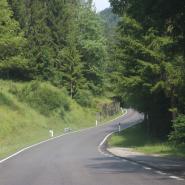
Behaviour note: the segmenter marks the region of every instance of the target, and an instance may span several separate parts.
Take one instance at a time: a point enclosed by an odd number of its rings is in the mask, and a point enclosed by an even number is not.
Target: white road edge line
[[[101,150],[101,148],[104,144],[108,138],[109,137],[113,134],[117,132],[112,132],[107,135],[105,137],[99,145],[98,148],[98,150],[101,154],[105,156],[114,157],[115,158],[113,155],[105,153]],[[121,116],[125,116],[128,112],[127,109],[126,112]]]
[[[99,147],[103,146],[107,139],[114,133],[116,132],[112,132],[106,136],[100,144],[99,146],[101,146]]]
[[[126,112],[120,116],[118,116],[118,117],[108,121],[100,125],[87,128],[83,129],[68,133],[57,136],[46,140],[32,145],[24,148],[13,154],[1,160],[0,159],[0,164],[20,154],[21,153],[23,153],[25,151],[40,145],[53,140],[57,139],[61,137],[63,137],[70,134],[78,133],[89,130],[95,128],[105,126],[107,124],[111,123],[111,122],[116,120],[124,116],[128,113],[126,109]]]
[[[168,174],[160,171],[154,171],[157,173],[161,175],[166,175]]]
[[[144,169],[147,170],[152,170],[152,168],[143,166]]]
[[[109,137],[115,133],[116,133],[116,131],[114,132],[109,133],[106,137],[105,135],[105,137],[99,145],[98,148],[98,150],[102,155],[112,157],[117,159],[119,158],[120,160],[120,158],[110,154],[104,153],[101,149],[101,148]],[[185,179],[175,176],[169,176],[169,178],[175,179],[180,181],[184,181]],[[154,171],[157,173],[161,175],[166,175],[168,174],[160,171]],[[152,168],[144,166],[142,167],[146,170],[152,170]],[[123,159],[121,160],[125,162],[129,160]],[[133,164],[137,164],[139,163],[133,162],[130,163]],[[123,115],[123,116],[127,114],[127,112]]]
[[[104,153],[101,149],[101,148],[109,137],[118,131],[113,131],[115,132],[112,132],[105,136],[105,137],[99,145],[98,148],[98,150],[102,155],[107,156],[107,153]],[[110,156],[117,159],[120,159],[120,157],[117,157],[113,155],[109,154],[108,155]],[[124,116],[128,113],[127,108],[126,111],[122,116]],[[123,159],[123,161],[128,161],[124,159]],[[124,128],[124,129],[128,129],[126,128],[128,127]],[[130,127],[129,125],[128,128]]]

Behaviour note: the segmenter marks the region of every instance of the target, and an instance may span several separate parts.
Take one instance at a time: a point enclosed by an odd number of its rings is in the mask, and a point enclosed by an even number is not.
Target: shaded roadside
[[[185,178],[185,159],[181,158],[166,157],[158,155],[149,155],[137,152],[130,151],[132,150],[127,148],[111,147],[113,148],[107,148],[107,151],[112,154],[116,156],[124,158],[128,160],[136,162],[147,166],[158,170],[165,171],[165,172],[180,176],[180,177]]]

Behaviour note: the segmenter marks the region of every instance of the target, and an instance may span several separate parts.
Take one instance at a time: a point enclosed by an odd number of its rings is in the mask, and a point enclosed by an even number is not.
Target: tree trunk
[[[177,111],[175,110],[176,108],[176,104],[175,97],[173,96],[171,97],[171,101],[172,115],[172,120],[175,120],[177,116]]]

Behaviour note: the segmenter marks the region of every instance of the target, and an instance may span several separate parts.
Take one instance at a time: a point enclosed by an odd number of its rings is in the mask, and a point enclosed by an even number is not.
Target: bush
[[[55,114],[59,114],[62,116],[63,116],[65,111],[69,111],[70,107],[70,100],[68,96],[66,91],[64,90],[57,89],[57,88],[47,83],[42,83],[35,81],[28,84],[21,88],[21,90],[18,90],[14,88],[13,93],[16,94],[16,95],[20,101],[25,102],[31,106],[33,108],[37,110],[42,114],[47,115]]]
[[[169,138],[169,139],[173,144],[180,145],[185,145],[185,115],[181,115],[177,117],[173,122],[173,130],[170,135]]]
[[[15,102],[12,98],[12,97],[8,95],[8,94],[4,92],[0,92],[0,106],[6,106],[10,109],[15,110],[19,110],[19,108],[16,104]]]
[[[13,103],[4,93],[0,92],[0,105],[2,105],[11,106]]]
[[[78,91],[78,92],[75,96],[75,98],[76,102],[82,106],[86,107],[90,107],[92,104],[92,100],[93,98],[91,92],[87,90],[82,90]]]

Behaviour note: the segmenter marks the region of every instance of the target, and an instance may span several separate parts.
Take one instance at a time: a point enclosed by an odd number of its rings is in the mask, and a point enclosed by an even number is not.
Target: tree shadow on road
[[[153,170],[149,171],[145,170],[142,165],[133,164],[131,161],[127,161],[122,159],[118,159],[109,157],[100,157],[98,158],[94,158],[90,160],[88,165],[86,167],[90,169],[95,173],[102,174],[107,174],[112,175],[110,174],[116,175],[120,174],[127,175],[132,175],[134,179],[134,175],[141,176],[146,175],[150,175],[152,179],[155,175],[155,179],[160,181],[163,180],[168,180],[169,182],[169,177],[164,175],[162,176],[155,174]]]

